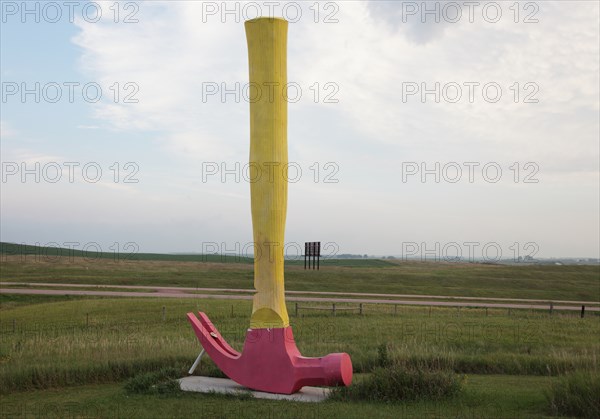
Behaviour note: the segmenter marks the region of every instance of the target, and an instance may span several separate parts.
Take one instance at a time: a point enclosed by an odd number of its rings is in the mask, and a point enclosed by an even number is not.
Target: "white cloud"
[[[290,105],[289,156],[306,170],[314,162],[334,161],[340,166],[339,185],[315,184],[306,179],[290,187],[289,231],[300,241],[308,222],[313,231],[344,239],[342,245],[356,250],[363,241],[377,242],[378,251],[393,252],[399,236],[422,234],[424,240],[446,237],[500,236],[509,240],[527,230],[530,236],[543,238],[546,252],[565,255],[570,245],[597,253],[597,237],[589,233],[599,220],[574,210],[579,204],[596,210],[598,205],[587,198],[597,196],[599,83],[598,3],[539,2],[539,24],[514,23],[510,15],[493,25],[484,21],[435,24],[403,23],[395,2],[338,2],[337,23],[314,23],[310,3],[303,3],[303,19],[289,26],[289,79],[302,86],[302,101]],[[137,198],[127,200],[126,211],[135,212],[132,223],[150,222],[162,213],[170,213],[168,225],[175,228],[182,219],[213,238],[249,230],[248,185],[196,185],[201,161],[246,161],[248,154],[248,104],[228,96],[225,104],[214,95],[203,101],[203,83],[225,83],[228,88],[247,82],[247,52],[243,25],[231,20],[222,24],[217,17],[203,24],[201,2],[142,2],[135,24],[76,22],[80,31],[73,41],[81,50],[80,68],[90,80],[98,80],[106,90],[116,82],[137,84],[136,103],[103,102],[94,108],[99,125],[120,133],[148,133],[148,148],[158,145],[162,172],[145,169],[145,179],[157,178],[156,184],[136,186]],[[506,167],[513,162],[536,161],[540,167],[541,186],[522,191],[523,185],[408,186],[400,183],[400,163],[410,161],[498,161]],[[406,83],[460,83],[466,95],[465,82],[496,82],[504,89],[500,103],[487,103],[477,88],[475,103],[422,103],[414,96],[404,103],[401,88]],[[538,103],[514,103],[510,87],[519,81],[521,102],[526,82],[536,83]],[[323,103],[325,82],[336,82],[338,103]],[[572,193],[570,201],[553,209],[556,193]],[[560,242],[570,228],[582,239],[577,244]],[[492,222],[513,215],[516,207],[524,213],[515,221]],[[559,221],[578,213],[577,222],[561,228]],[[187,228],[187,243],[194,243],[193,228]],[[317,81],[321,102],[313,102]],[[327,214],[306,221],[306,214]],[[548,238],[548,227],[557,233]],[[128,192],[119,186],[115,194]],[[197,220],[199,210],[206,221]],[[81,125],[83,130],[97,125]],[[106,210],[106,202],[96,202]]]
[[[355,128],[364,145],[381,142],[408,148],[413,154],[429,152],[432,148],[454,157],[467,154],[472,158],[512,159],[517,154],[544,156],[548,171],[563,165],[565,159],[577,162],[570,169],[579,171],[581,160],[587,160],[586,168],[598,159],[598,150],[593,148],[599,126],[594,114],[598,109],[598,70],[597,32],[592,29],[598,18],[598,6],[579,7],[556,3],[543,3],[536,24],[514,23],[507,6],[503,8],[506,17],[493,25],[476,14],[475,23],[469,23],[466,16],[458,23],[421,23],[417,18],[402,22],[400,6],[393,2],[351,2],[339,4],[336,24],[313,24],[307,7],[302,21],[289,26],[289,79],[303,86],[303,102],[290,106],[292,119],[301,116],[308,119],[322,111]],[[107,84],[116,80],[136,82],[139,87],[138,104],[104,104],[96,114],[119,129],[135,129],[161,132],[166,149],[205,159],[244,157],[247,134],[247,103],[233,103],[231,95],[223,105],[216,97],[210,97],[208,103],[202,103],[202,83],[226,83],[227,87],[247,81],[245,37],[242,24],[213,19],[201,24],[202,8],[201,2],[180,2],[173,4],[154,2],[141,6],[140,23],[127,25],[78,23],[82,31],[75,41],[83,49],[82,66]],[[463,99],[458,103],[422,104],[415,95],[402,102],[403,82],[427,85],[457,83],[462,86]],[[312,104],[314,82],[320,82],[321,100],[326,93],[322,84],[333,80],[339,87],[339,104]],[[492,105],[483,99],[481,86],[488,82],[498,83],[503,88],[501,102]],[[514,82],[519,82],[519,101],[536,89],[537,104],[514,104]],[[481,83],[475,90],[475,104],[468,103],[466,82]],[[333,144],[341,145],[345,142],[326,127],[319,127]],[[305,139],[315,153],[326,146]],[[563,140],[571,136],[570,145]],[[382,18],[388,25],[380,25]]]

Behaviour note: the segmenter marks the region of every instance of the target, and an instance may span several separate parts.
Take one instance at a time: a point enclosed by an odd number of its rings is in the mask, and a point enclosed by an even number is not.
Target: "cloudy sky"
[[[22,243],[54,243],[79,248],[95,243],[104,251],[121,250],[130,242],[141,252],[236,252],[251,243],[250,190],[244,169],[249,151],[248,61],[243,21],[261,14],[288,18],[289,158],[291,165],[286,236],[290,254],[297,253],[295,243],[318,241],[330,244],[328,252],[384,255],[494,257],[512,258],[517,255],[599,257],[599,2],[524,2],[293,2],[164,2],[28,3],[2,1],[1,42],[1,240]]]

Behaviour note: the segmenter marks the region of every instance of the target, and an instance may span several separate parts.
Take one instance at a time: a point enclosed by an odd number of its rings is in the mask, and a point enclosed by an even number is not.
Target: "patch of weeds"
[[[386,343],[379,345],[377,349],[377,365],[381,367],[383,367],[387,366],[390,362],[388,346]]]
[[[600,418],[600,374],[597,372],[577,372],[562,376],[546,393],[546,398],[549,404],[551,412],[555,415],[583,417],[584,418]]]
[[[126,382],[124,387],[127,393],[134,394],[149,394],[172,395],[176,395],[181,393],[180,385],[176,378],[180,376],[181,372],[174,368],[165,368],[158,371],[150,372],[137,375],[133,377]]]
[[[237,400],[246,401],[255,399],[254,395],[252,394],[251,390],[237,390],[232,392],[224,393],[213,391],[207,393],[214,397],[226,399],[229,399],[233,398]]]
[[[408,368],[398,364],[394,364],[386,367],[376,367],[369,377],[349,387],[338,387],[332,392],[330,398],[334,400],[351,401],[378,401],[386,402],[447,399],[457,395],[462,391],[465,378],[449,370],[439,370]]]

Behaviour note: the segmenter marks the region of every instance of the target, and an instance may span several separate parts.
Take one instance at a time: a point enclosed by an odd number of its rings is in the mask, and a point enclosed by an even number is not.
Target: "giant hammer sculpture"
[[[250,99],[250,160],[251,206],[254,242],[254,285],[256,290],[250,324],[242,353],[237,352],[227,343],[204,313],[188,313],[188,318],[203,348],[215,363],[228,377],[247,388],[274,393],[291,394],[297,392],[304,386],[349,386],[352,380],[352,363],[347,353],[335,353],[319,358],[302,357],[296,346],[286,309],[284,287],[284,235],[287,207],[287,102],[285,96],[287,81],[287,37],[288,21],[277,18],[258,18],[245,22],[249,57]]]

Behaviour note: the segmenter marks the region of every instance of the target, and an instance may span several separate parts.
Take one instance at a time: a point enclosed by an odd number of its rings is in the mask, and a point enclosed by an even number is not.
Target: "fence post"
[[[334,317],[336,314],[336,304],[334,303],[332,303],[332,311]]]
[[[585,312],[585,305],[582,305],[581,312],[581,318],[584,318]]]
[[[363,305],[361,302],[359,305],[359,314],[362,315],[363,313]]]
[[[163,306],[162,309],[162,320],[165,321],[166,319],[166,306]]]
[[[295,306],[295,317],[298,317],[298,304],[296,301]]]

